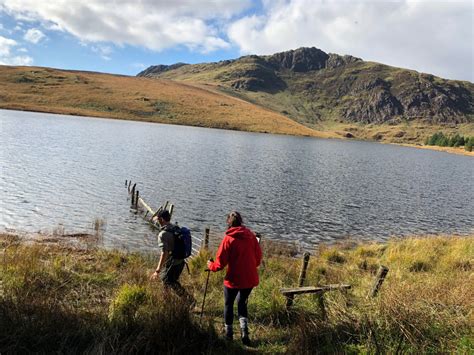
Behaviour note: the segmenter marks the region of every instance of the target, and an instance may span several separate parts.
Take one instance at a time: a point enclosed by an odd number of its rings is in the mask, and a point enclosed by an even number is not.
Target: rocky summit
[[[233,60],[220,61],[215,63],[160,65],[150,67],[138,74],[140,76],[170,79],[190,83],[214,85],[216,89],[281,113],[299,122],[310,126],[323,121],[374,124],[397,124],[414,121],[432,124],[474,123],[474,83],[443,79],[432,75],[363,60],[349,55],[329,54],[314,47],[297,49],[266,56],[249,55]]]

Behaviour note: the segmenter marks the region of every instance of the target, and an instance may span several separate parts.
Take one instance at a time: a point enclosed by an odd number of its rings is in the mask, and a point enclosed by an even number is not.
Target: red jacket
[[[222,269],[227,266],[227,272],[224,281],[224,285],[229,288],[237,288],[241,289],[254,287],[258,285],[259,281],[257,268],[260,264],[262,257],[262,251],[254,233],[243,225],[238,227],[232,227],[227,230],[217,252],[216,261],[211,263],[209,269],[214,272]]]

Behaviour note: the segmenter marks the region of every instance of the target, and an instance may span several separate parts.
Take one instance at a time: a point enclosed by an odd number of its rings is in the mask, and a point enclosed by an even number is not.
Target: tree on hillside
[[[473,148],[474,144],[474,137],[469,137],[466,141],[464,147],[465,145],[465,150],[471,152]]]

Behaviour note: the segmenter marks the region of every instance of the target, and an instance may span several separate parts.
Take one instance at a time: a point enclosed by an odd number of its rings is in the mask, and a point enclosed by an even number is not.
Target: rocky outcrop
[[[362,61],[362,59],[348,55],[341,56],[337,54],[330,53],[328,58],[326,62],[326,68],[332,69],[361,61]]]
[[[188,65],[188,64],[179,62],[181,63],[177,63],[170,65],[161,65],[163,64],[151,66],[136,75],[139,76],[146,77],[159,75],[159,74],[164,72],[173,70],[183,66]]]
[[[313,70],[319,70],[325,68],[329,55],[319,49],[314,47],[310,48],[301,48],[285,52],[277,53],[271,56],[266,57],[266,61],[277,70],[287,69],[296,72],[307,72]]]

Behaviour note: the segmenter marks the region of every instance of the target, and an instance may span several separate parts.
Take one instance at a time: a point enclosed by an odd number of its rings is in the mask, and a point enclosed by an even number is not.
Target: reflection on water
[[[107,224],[105,240],[109,246],[146,250],[156,247],[155,234],[141,218],[130,211],[124,184],[126,179],[136,182],[141,195],[155,208],[167,200],[175,204],[175,219],[195,231],[202,231],[208,224],[213,230],[224,231],[225,214],[232,209],[241,210],[249,226],[272,239],[298,241],[304,245],[350,237],[369,239],[384,239],[392,235],[453,233],[466,234],[473,232],[474,211],[474,160],[470,157],[382,144],[281,136],[113,120],[86,118],[0,110],[0,165],[1,203],[0,230],[11,228],[23,231],[49,230],[61,223],[67,232],[82,232],[91,229],[96,218],[103,218]]]

